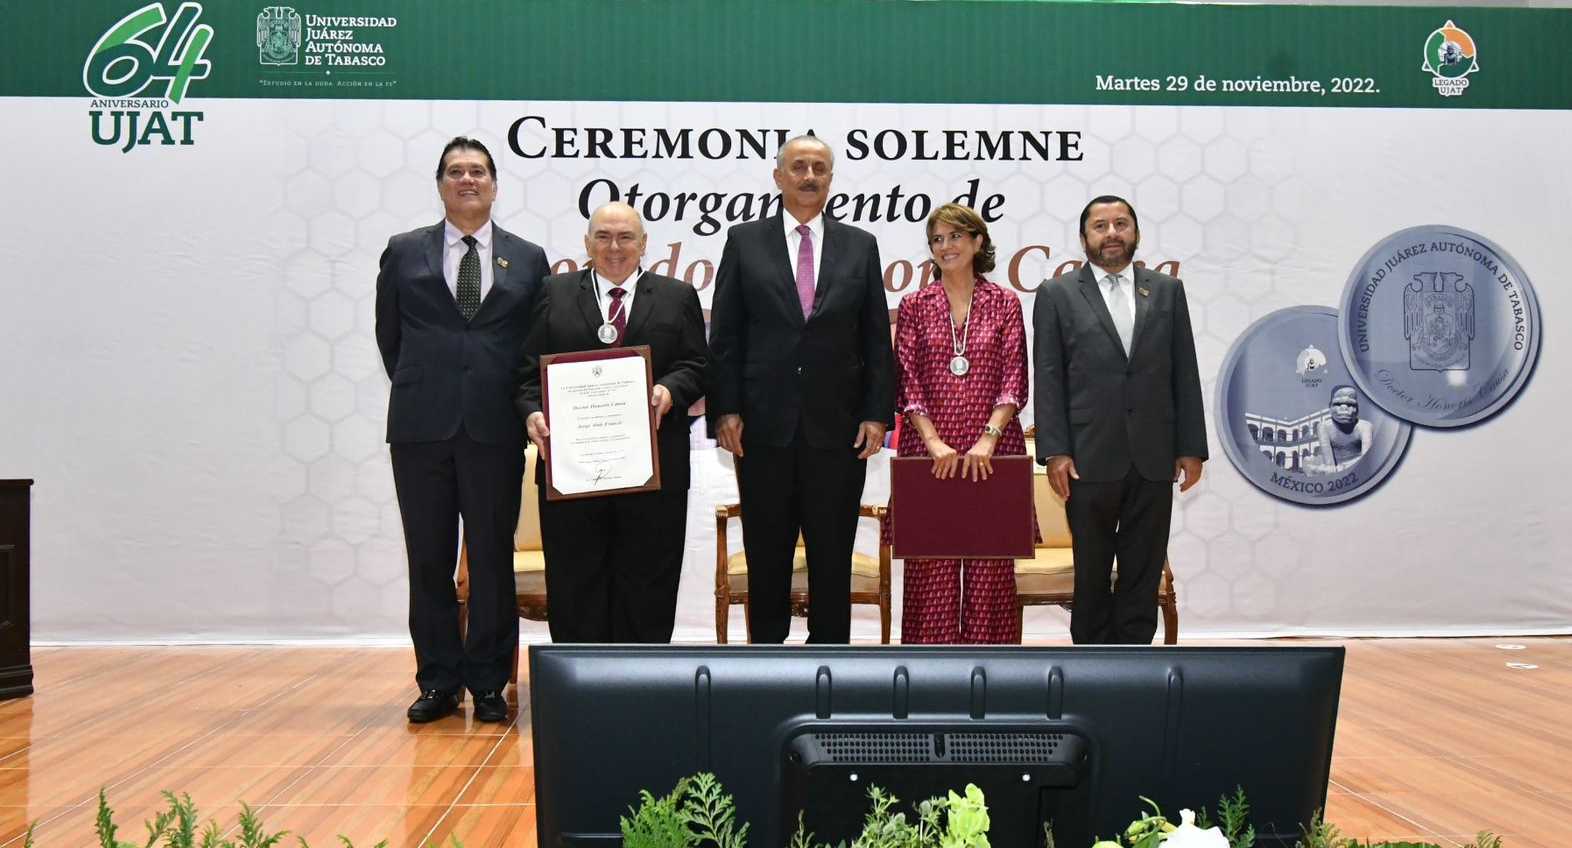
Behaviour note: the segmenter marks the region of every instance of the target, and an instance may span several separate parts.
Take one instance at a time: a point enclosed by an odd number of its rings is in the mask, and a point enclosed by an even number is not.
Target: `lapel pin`
[[[504,269],[509,268],[509,261],[505,257],[499,256],[496,259],[496,264],[500,267]]]
[[[1142,288],[1138,288],[1137,290],[1142,297],[1149,297],[1151,293],[1149,289],[1144,287]]]

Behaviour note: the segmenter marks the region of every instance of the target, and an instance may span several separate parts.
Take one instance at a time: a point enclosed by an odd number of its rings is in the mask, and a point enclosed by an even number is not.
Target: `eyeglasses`
[[[976,234],[970,233],[963,230],[958,230],[947,234],[935,234],[929,237],[928,242],[931,248],[937,249],[946,245],[958,245],[965,241],[975,238]]]
[[[599,247],[607,247],[614,243],[620,247],[630,247],[636,245],[639,240],[639,236],[630,232],[617,233],[597,232],[591,235],[591,240]]]

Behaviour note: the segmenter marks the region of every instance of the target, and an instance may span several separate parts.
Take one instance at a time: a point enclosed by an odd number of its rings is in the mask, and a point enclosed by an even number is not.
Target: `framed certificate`
[[[891,462],[891,485],[892,555],[897,558],[948,559],[1031,559],[1034,553],[1033,460],[1027,456],[995,456],[991,458],[992,475],[986,480],[974,481],[957,476],[943,481],[932,476],[932,460],[927,457],[895,457]]]
[[[653,383],[650,349],[647,345],[548,355],[541,358],[541,377],[543,409],[549,429],[546,463],[547,500],[557,500],[658,490],[660,486],[659,454],[655,442],[656,420],[650,401]]]

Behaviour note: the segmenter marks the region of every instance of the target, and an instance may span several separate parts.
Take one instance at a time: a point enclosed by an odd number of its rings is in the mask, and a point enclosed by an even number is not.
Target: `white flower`
[[[1215,826],[1204,830],[1194,825],[1195,813],[1188,809],[1182,809],[1180,815],[1182,824],[1164,836],[1163,843],[1166,848],[1230,848],[1227,837]]]

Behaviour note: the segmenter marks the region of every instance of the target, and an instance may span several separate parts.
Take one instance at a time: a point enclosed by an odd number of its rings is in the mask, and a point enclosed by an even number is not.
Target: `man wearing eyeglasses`
[[[441,223],[393,236],[381,257],[376,289],[375,334],[391,385],[386,431],[408,555],[410,594],[409,623],[417,660],[416,681],[421,693],[406,714],[410,723],[432,722],[456,711],[463,689],[473,692],[476,721],[505,722],[508,708],[504,695],[518,641],[512,557],[523,470],[523,428],[512,403],[515,373],[532,306],[548,268],[544,250],[495,226],[490,216],[497,189],[495,162],[481,141],[458,136],[444,146],[435,175],[445,214]],[[461,641],[454,581],[461,520],[468,557],[471,590],[466,634]]]
[[[750,638],[757,643],[781,643],[789,633],[789,592],[798,532],[805,541],[808,577],[808,642],[847,643],[850,636],[850,565],[867,459],[881,449],[886,429],[893,424],[894,373],[887,305],[877,244],[872,234],[824,217],[835,162],[829,145],[807,134],[791,139],[778,152],[774,180],[781,192],[782,213],[731,228],[715,278],[710,344],[712,355],[707,412],[718,443],[735,456],[748,572]]]
[[[663,643],[671,640],[683,557],[690,472],[686,410],[703,395],[703,376],[708,357],[702,312],[696,291],[687,283],[640,269],[648,238],[636,210],[618,201],[601,207],[591,216],[584,242],[591,264],[580,271],[548,277],[534,312],[519,374],[516,404],[542,460],[537,463],[549,627],[554,642]],[[650,346],[652,387],[649,404],[655,410],[661,488],[653,491],[550,501],[546,499],[545,470],[551,425],[543,411],[540,360],[543,355],[637,345]]]

